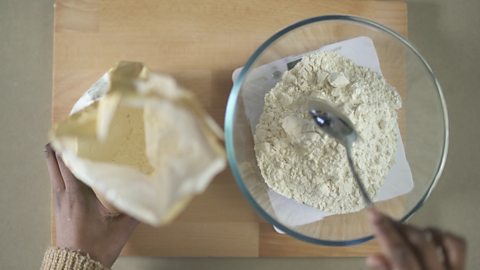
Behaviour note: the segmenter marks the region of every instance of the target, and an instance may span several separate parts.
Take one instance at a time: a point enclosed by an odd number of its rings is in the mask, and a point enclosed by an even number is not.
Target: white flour
[[[306,104],[309,97],[320,98],[328,101],[350,118],[361,138],[353,146],[353,157],[356,166],[369,194],[373,197],[382,185],[385,177],[394,162],[397,140],[397,117],[396,110],[401,107],[401,98],[392,86],[387,83],[381,75],[369,69],[358,66],[348,59],[334,52],[323,52],[306,56],[290,71],[285,72],[282,79],[265,97],[265,105],[255,132],[255,150],[258,164],[267,185],[275,191],[287,197],[330,213],[347,213],[357,211],[364,206],[358,189],[349,170],[344,147],[316,127],[308,112]]]

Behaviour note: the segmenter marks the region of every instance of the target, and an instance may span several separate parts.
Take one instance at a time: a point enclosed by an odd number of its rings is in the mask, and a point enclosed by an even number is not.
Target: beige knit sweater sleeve
[[[49,247],[46,252],[42,263],[41,270],[109,270],[98,262],[89,257],[89,256],[77,251],[72,251],[67,249],[54,247]]]

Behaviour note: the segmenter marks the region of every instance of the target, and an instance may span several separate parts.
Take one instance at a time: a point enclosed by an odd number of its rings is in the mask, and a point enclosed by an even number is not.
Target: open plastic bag
[[[51,142],[55,150],[61,154],[65,163],[76,177],[91,187],[106,206],[115,208],[151,225],[160,225],[173,219],[186,205],[194,195],[203,192],[216,174],[223,170],[226,164],[224,151],[221,141],[224,134],[211,117],[204,111],[191,93],[180,88],[173,79],[167,76],[152,73],[140,63],[121,62],[93,85],[74,107],[70,116],[54,127],[50,135]]]

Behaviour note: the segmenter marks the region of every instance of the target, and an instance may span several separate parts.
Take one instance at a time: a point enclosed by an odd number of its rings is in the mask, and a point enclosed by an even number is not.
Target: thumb
[[[47,166],[52,187],[52,188],[55,192],[59,192],[65,190],[65,184],[61,173],[56,155],[53,149],[50,144],[51,143],[49,143],[45,145],[44,150],[46,158]]]

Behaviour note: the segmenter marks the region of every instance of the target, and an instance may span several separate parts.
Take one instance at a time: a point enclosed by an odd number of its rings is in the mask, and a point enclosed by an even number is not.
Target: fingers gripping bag
[[[215,175],[224,169],[226,164],[222,140],[223,131],[200,105],[192,93],[179,87],[171,77],[150,72],[142,63],[121,62],[97,81],[75,105],[70,116],[55,126],[50,133],[51,143],[56,152],[60,153],[66,165],[78,179],[92,188],[100,200],[108,209],[125,213],[143,222],[156,226],[169,222],[184,208],[193,196],[204,191]]]

